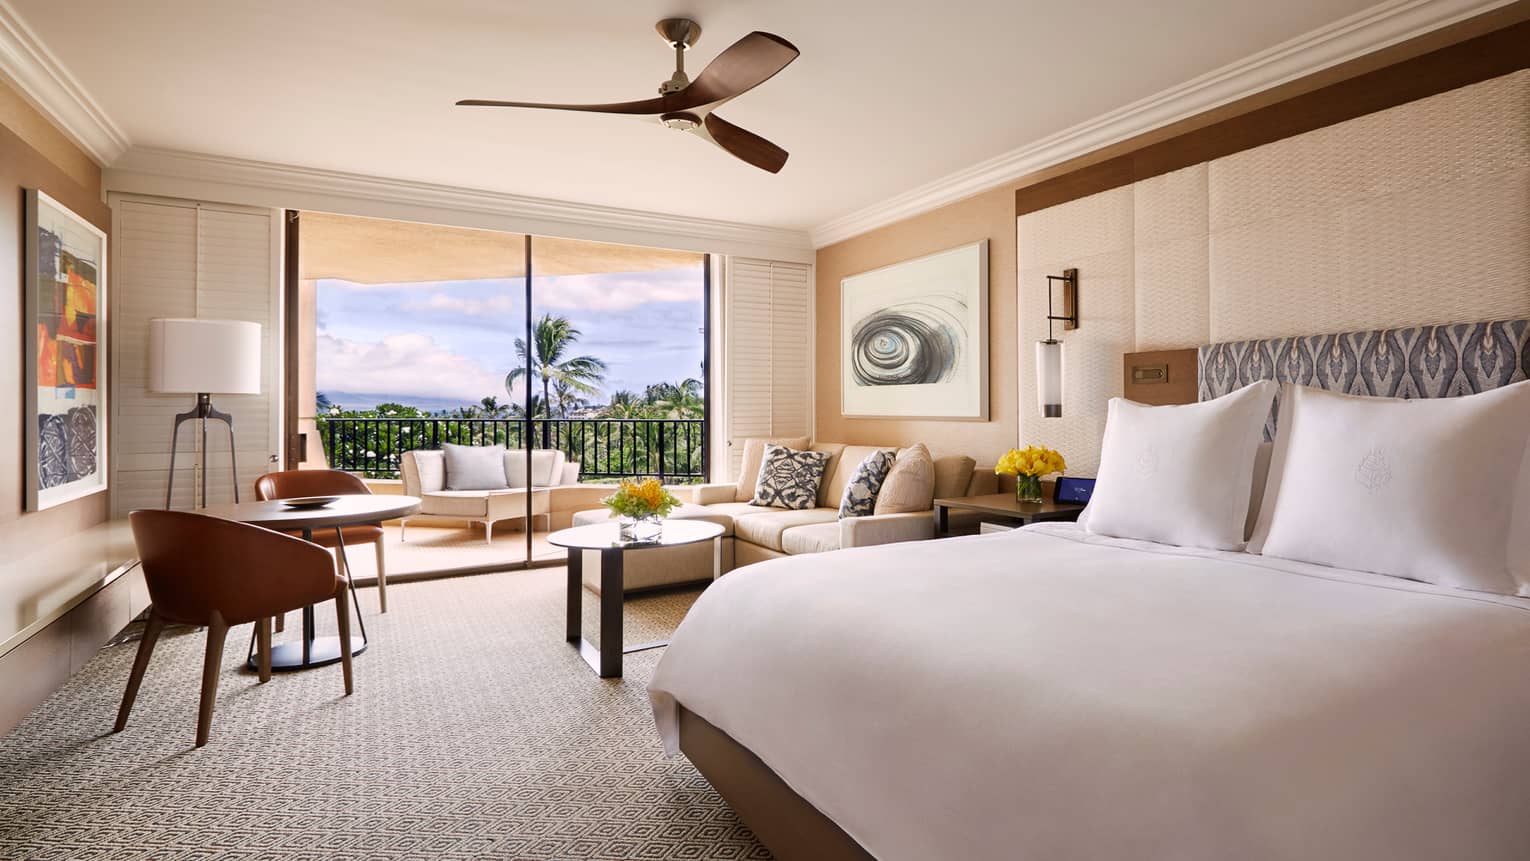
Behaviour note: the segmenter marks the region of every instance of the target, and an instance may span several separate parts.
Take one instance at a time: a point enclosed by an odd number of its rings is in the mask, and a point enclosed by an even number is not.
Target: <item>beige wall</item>
[[[10,554],[61,539],[106,519],[107,496],[104,492],[39,512],[22,512],[24,469],[24,377],[22,365],[23,299],[21,277],[23,253],[23,188],[39,188],[104,231],[110,231],[110,210],[101,202],[100,169],[5,84],[0,83],[0,201],[0,273],[5,273],[7,300],[0,304],[0,400],[6,420],[0,422],[0,545]],[[106,337],[113,337],[109,320]]]
[[[860,443],[926,442],[941,452],[964,452],[988,463],[1009,445],[1039,443],[1060,449],[1076,474],[1094,474],[1108,399],[1121,393],[1121,355],[1137,350],[1191,347],[1217,341],[1530,316],[1530,71],[1520,71],[1014,218],[1014,186],[1002,187],[942,209],[820,250],[817,269],[816,424],[818,438]],[[984,423],[846,419],[839,414],[839,281],[848,275],[986,237],[990,239],[991,421]],[[1065,345],[1064,416],[1044,419],[1037,409],[1030,344],[1045,335],[1046,274],[1078,268],[1082,326],[1060,336]]]
[[[964,453],[990,464],[1015,441],[1018,433],[1016,303],[1014,189],[1007,185],[911,219],[820,249],[816,258],[815,337],[815,435],[818,439],[856,444],[904,445],[924,441],[935,455]],[[944,421],[847,418],[840,414],[840,281],[847,276],[987,238],[989,242],[990,390],[989,421]]]

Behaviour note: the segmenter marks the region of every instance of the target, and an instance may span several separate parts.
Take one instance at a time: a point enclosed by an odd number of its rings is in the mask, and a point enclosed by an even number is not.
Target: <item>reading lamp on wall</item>
[[[1039,404],[1044,417],[1058,417],[1062,416],[1063,360],[1062,342],[1056,339],[1054,333],[1054,322],[1061,321],[1064,331],[1078,328],[1077,293],[1077,269],[1065,269],[1061,276],[1047,275],[1048,305],[1048,337],[1036,344],[1037,389]],[[1062,314],[1055,313],[1053,298],[1056,286],[1056,282],[1060,282]]]

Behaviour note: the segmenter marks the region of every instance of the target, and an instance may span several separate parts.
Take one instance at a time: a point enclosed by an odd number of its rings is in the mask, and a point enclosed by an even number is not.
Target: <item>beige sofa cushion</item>
[[[896,460],[877,497],[874,511],[876,515],[892,513],[927,511],[933,507],[935,479],[934,462],[924,444],[918,443],[898,452]]]
[[[783,532],[794,527],[818,523],[833,522],[837,525],[837,513],[835,509],[815,508],[802,510],[766,510],[751,514],[743,514],[734,517],[734,534],[737,539],[777,551],[782,551],[781,541]]]
[[[825,464],[823,478],[820,482],[816,503],[817,507],[837,506],[838,500],[836,495],[831,501],[828,497],[828,490],[829,480],[836,470],[843,451],[847,448],[843,443],[815,442],[810,447],[811,451],[827,453],[829,457]]]
[[[423,493],[421,497],[421,514],[468,517],[485,517],[488,512],[488,493],[484,491],[440,491]]]
[[[934,485],[933,494],[934,498],[946,498],[968,496],[976,463],[973,458],[963,455],[946,455],[934,460]]]
[[[789,555],[824,552],[840,549],[841,527],[839,521],[834,521],[794,527],[786,530],[781,537],[782,550]]]
[[[822,506],[838,508],[845,489],[858,466],[865,458],[878,451],[887,451],[896,453],[896,447],[847,445],[840,454],[835,468],[825,481],[824,491],[820,496]]]
[[[748,502],[754,498],[755,490],[766,444],[782,445],[795,450],[804,450],[808,445],[809,437],[774,437],[769,439],[759,438],[749,438],[745,440],[735,496],[736,502]]]

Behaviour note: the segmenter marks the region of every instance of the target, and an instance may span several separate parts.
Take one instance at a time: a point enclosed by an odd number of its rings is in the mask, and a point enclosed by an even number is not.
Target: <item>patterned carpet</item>
[[[355,660],[356,694],[345,699],[339,665],[277,676],[266,686],[238,668],[250,638],[248,625],[231,632],[210,744],[192,748],[204,634],[180,628],[161,637],[127,730],[109,735],[137,643],[110,646],[0,743],[0,859],[282,858],[303,859],[770,859],[769,854],[687,761],[664,759],[653,727],[644,687],[663,650],[626,655],[624,679],[599,680],[563,640],[563,569],[545,569],[393,585],[388,615],[376,615],[374,590],[361,592],[371,646]],[[628,600],[626,639],[630,643],[667,637],[699,592],[682,592]]]

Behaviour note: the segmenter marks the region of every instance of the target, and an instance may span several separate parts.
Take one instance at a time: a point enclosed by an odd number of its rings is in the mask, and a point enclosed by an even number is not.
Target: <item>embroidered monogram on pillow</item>
[[[815,507],[819,486],[823,479],[829,457],[827,452],[799,451],[776,445],[766,445],[753,499],[750,504],[790,509],[810,509]]]
[[[868,455],[856,468],[844,490],[838,512],[838,518],[869,516],[874,513],[876,497],[894,463],[894,452],[883,450]]]

